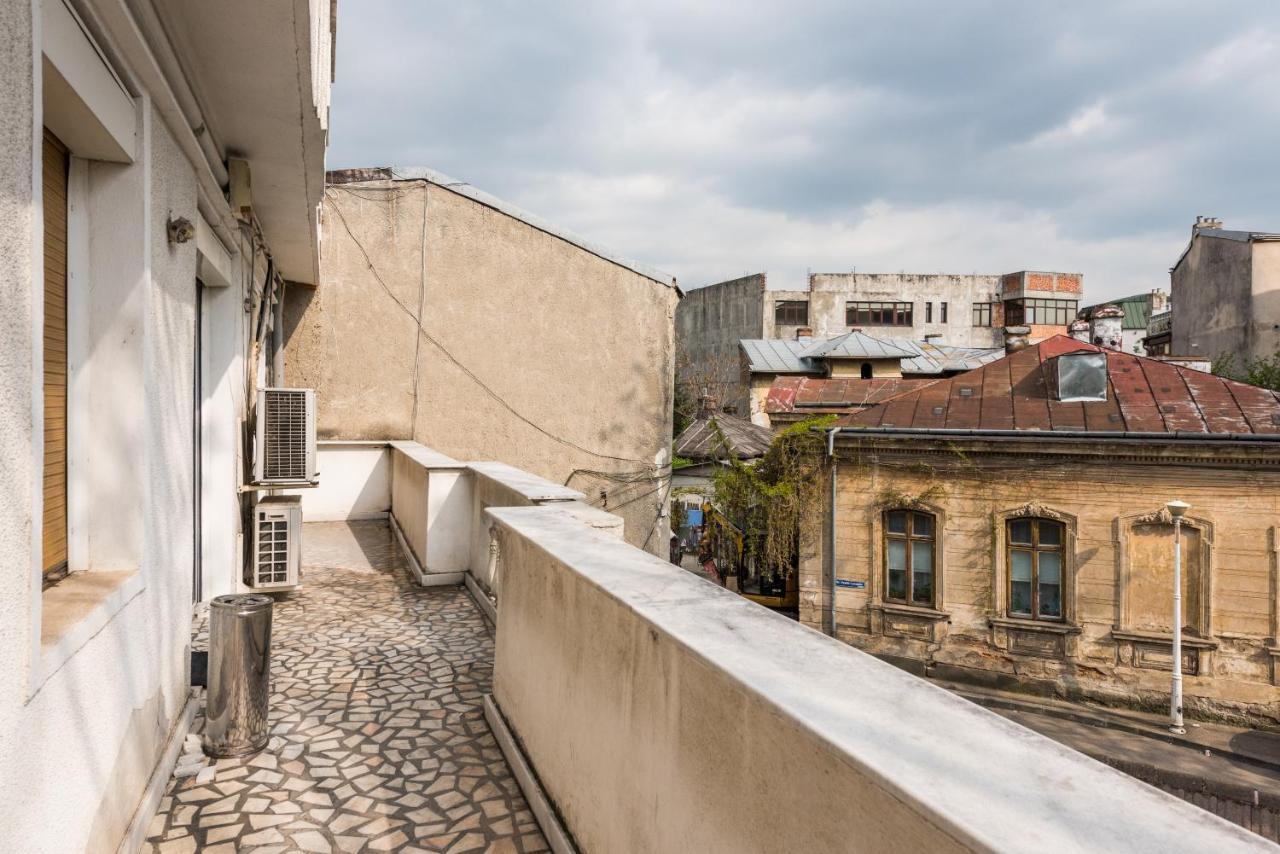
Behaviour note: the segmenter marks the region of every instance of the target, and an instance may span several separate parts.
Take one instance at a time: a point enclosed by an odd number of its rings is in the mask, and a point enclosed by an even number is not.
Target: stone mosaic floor
[[[488,625],[462,588],[421,589],[411,583],[395,541],[385,522],[307,524],[304,529],[304,584],[298,593],[276,603],[273,626],[271,745],[255,758],[209,762],[199,751],[200,715],[150,830],[146,850],[158,853],[428,851],[538,852],[548,848],[483,718],[482,697],[490,690],[493,644]],[[204,620],[197,614],[194,646],[206,648]]]

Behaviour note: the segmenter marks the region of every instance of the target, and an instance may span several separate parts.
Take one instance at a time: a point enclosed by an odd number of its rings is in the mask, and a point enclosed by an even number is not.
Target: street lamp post
[[[1182,666],[1181,641],[1182,611],[1181,606],[1181,521],[1190,505],[1179,500],[1167,502],[1166,507],[1172,517],[1174,529],[1173,617],[1172,646],[1172,676],[1170,714],[1170,732],[1177,734],[1185,733],[1183,722]]]

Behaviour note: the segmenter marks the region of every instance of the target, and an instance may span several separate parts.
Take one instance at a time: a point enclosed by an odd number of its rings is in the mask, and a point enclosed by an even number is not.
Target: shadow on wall
[[[283,314],[284,324],[284,341],[287,355],[289,350],[294,346],[293,342],[295,334],[305,334],[304,320],[313,302],[317,300],[319,289],[289,282],[285,289],[285,301]],[[286,358],[285,368],[286,384],[301,387],[318,387],[313,379],[311,386],[306,384],[306,378],[293,376],[296,371],[297,361]],[[317,330],[314,334],[322,334]]]

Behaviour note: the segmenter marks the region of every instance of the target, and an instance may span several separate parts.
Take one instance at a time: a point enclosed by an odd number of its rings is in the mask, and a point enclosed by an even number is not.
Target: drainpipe
[[[278,386],[285,386],[285,353],[284,330],[284,300],[287,283],[283,283],[277,290],[276,298],[272,310],[272,384]]]
[[[836,533],[836,506],[837,486],[836,463],[834,455],[834,440],[839,428],[831,428],[827,434],[827,449],[830,471],[830,492],[828,546],[828,571],[830,591],[830,598],[828,608],[828,618],[831,636],[836,638],[836,564],[835,555]]]

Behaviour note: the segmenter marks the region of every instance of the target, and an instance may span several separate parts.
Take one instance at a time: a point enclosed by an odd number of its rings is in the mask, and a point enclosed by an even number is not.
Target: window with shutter
[[[67,269],[67,204],[68,150],[47,128],[44,132],[42,163],[44,246],[43,331],[43,408],[44,424],[42,566],[47,580],[65,573],[67,563]]]

